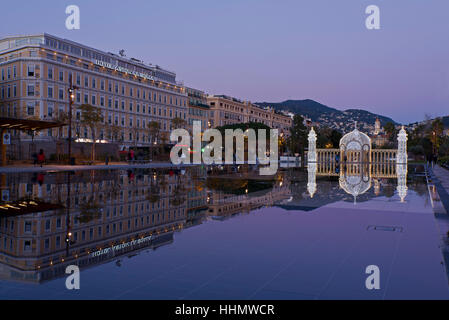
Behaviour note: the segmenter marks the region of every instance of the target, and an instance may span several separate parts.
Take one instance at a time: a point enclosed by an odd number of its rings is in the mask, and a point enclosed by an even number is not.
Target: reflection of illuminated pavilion
[[[368,171],[364,171],[361,165],[353,164],[349,164],[347,169],[350,169],[346,171],[340,171],[339,185],[343,190],[354,197],[354,203],[356,203],[356,199],[359,195],[363,194],[370,189],[371,185],[371,178]]]
[[[308,178],[307,189],[311,197],[311,199],[317,190],[316,176],[339,176],[339,184],[342,189],[349,194],[353,195],[355,201],[356,197],[364,193],[370,189],[373,179],[375,195],[378,195],[380,191],[380,184],[379,180],[385,178],[397,178],[397,191],[402,203],[404,202],[408,191],[407,184],[407,164],[393,164],[374,167],[370,165],[356,164],[352,164],[340,165],[337,170],[330,172],[325,167],[315,163],[309,163],[308,168]]]

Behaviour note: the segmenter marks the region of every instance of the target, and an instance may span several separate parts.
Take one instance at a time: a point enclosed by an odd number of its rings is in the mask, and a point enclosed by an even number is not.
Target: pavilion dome
[[[366,145],[370,150],[371,148],[371,140],[368,135],[359,131],[356,127],[354,130],[346,134],[341,138],[340,143],[340,149],[351,150],[360,150],[366,149]]]

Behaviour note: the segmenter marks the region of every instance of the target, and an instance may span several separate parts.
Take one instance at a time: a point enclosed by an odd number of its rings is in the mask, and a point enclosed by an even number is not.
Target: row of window
[[[115,94],[127,95],[131,97],[135,97],[138,99],[142,99],[167,104],[186,107],[186,99],[175,97],[170,96],[168,100],[166,95],[158,94],[154,92],[132,87],[130,86],[120,85],[116,82],[113,82],[109,80],[101,79],[98,83],[98,78],[94,76],[81,75],[80,73],[76,73],[75,77],[73,80],[75,85],[79,87],[84,86],[84,88],[100,89],[101,91],[115,92]],[[68,81],[73,76],[72,72],[67,72],[68,77],[69,79],[64,78],[65,73],[63,70],[59,70],[57,77],[55,80],[54,70],[53,67],[48,67],[47,74],[47,79],[51,80]],[[28,76],[34,76],[34,67],[30,68],[33,65],[28,65]]]
[[[15,64],[14,66],[10,66],[6,68],[3,68],[1,70],[1,80],[3,81],[7,80],[14,79],[17,77],[17,68]],[[5,70],[6,69],[6,72]]]
[[[149,73],[153,74],[153,71],[138,67],[133,64],[129,64],[121,60],[112,58],[108,55],[99,53],[95,51],[85,48],[71,44],[64,43],[58,40],[54,40],[46,37],[45,42],[46,45],[52,48],[57,49],[89,59],[94,59],[110,63],[116,64],[122,67],[144,73]],[[165,80],[175,82],[175,76],[166,73],[161,70],[157,70],[155,75],[160,78]],[[47,52],[47,58],[53,59],[53,54]],[[70,64],[75,64],[75,60],[70,59]],[[62,60],[62,58],[59,54],[57,58]]]
[[[180,215],[184,213],[183,207],[178,209],[173,209],[170,211],[163,213],[151,213],[151,223],[154,224],[154,222],[165,222],[173,218],[180,217]],[[5,231],[9,229],[14,232],[15,224],[15,219],[5,219],[2,227],[2,219],[0,219],[0,225]],[[24,221],[24,233],[31,233],[33,221]],[[47,232],[51,230],[51,225],[52,219],[45,219],[44,230]],[[117,216],[117,207],[115,207],[111,213],[109,206],[106,211],[106,217],[109,218],[112,212],[114,217]],[[57,217],[56,220],[56,228],[61,230],[63,226],[61,218]],[[119,206],[119,215],[122,216],[123,214],[123,206]],[[78,221],[75,217],[74,220],[73,225],[78,225]],[[131,211],[131,205],[128,205],[128,215]],[[138,225],[137,218],[135,218],[135,227],[139,226]],[[138,204],[135,207],[135,213],[138,213]],[[147,224],[149,224],[150,219],[148,214],[147,217]],[[152,203],[152,210],[155,210],[155,205],[156,204]],[[141,216],[141,226],[145,225]],[[130,223],[131,219],[128,219],[128,228],[130,228]],[[141,209],[143,212],[144,208],[143,202],[141,205]],[[147,204],[147,210],[151,210],[148,202]],[[157,207],[160,208],[159,202]],[[161,218],[165,215],[164,219]]]
[[[12,98],[17,97],[17,85],[14,84],[13,86],[2,87],[0,91],[0,98],[3,99]]]
[[[166,222],[171,219],[175,220],[177,216],[179,217],[183,212],[175,210],[173,213],[173,217],[171,217],[171,213],[169,212],[167,217],[164,218],[160,213],[156,214],[152,214],[150,220],[150,215],[146,215],[146,224],[144,217],[136,218],[135,217],[134,226],[136,229],[139,225],[139,219],[141,228],[146,225],[153,225],[156,223]],[[79,241],[94,240],[94,229],[93,227],[89,229],[89,239],[87,239],[87,235],[86,230],[79,231],[75,231],[71,240],[75,242]],[[105,234],[109,235],[110,233],[123,232],[123,222],[122,221],[115,223],[107,224],[104,229],[105,230]],[[3,243],[3,249],[9,249],[11,252],[13,249],[13,238],[9,238],[5,236],[1,242],[0,240],[0,244]],[[31,240],[24,240],[23,245],[24,243],[23,250],[26,251],[31,251]],[[55,248],[60,248],[62,242],[60,234],[54,237],[55,243]],[[50,238],[46,238],[44,241],[44,249],[46,250],[50,249]],[[103,236],[103,226],[97,226],[97,236]],[[127,225],[128,230],[132,229],[131,228],[131,220],[128,218]],[[31,229],[31,222],[26,222],[27,226],[28,224]]]

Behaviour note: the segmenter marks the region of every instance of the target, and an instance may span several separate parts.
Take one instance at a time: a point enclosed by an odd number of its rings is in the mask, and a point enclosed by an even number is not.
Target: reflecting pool
[[[449,299],[448,283],[434,216],[422,167],[416,166],[377,169],[363,166],[338,168],[311,164],[308,168],[284,168],[273,176],[260,176],[253,167],[190,167],[183,169],[145,169],[26,173],[5,174],[1,176],[2,200],[0,207],[0,299],[335,299],[409,299]],[[67,265],[78,265],[81,271],[80,290],[68,290],[65,285]],[[367,265],[378,265],[380,272],[380,290],[368,290],[365,285]]]

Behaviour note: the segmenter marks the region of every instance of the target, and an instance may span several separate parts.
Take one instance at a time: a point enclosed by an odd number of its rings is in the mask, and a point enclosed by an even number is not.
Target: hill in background
[[[354,122],[358,121],[358,128],[364,131],[370,132],[374,127],[374,122],[378,117],[383,127],[388,122],[399,124],[391,118],[360,109],[349,109],[342,111],[322,104],[316,101],[309,99],[304,100],[287,100],[279,103],[267,102],[257,102],[256,104],[262,107],[266,107],[268,106],[280,111],[282,110],[291,112],[295,114],[300,114],[305,117],[310,118],[313,122],[317,122],[321,126],[326,126],[344,132],[351,131],[354,127]]]

